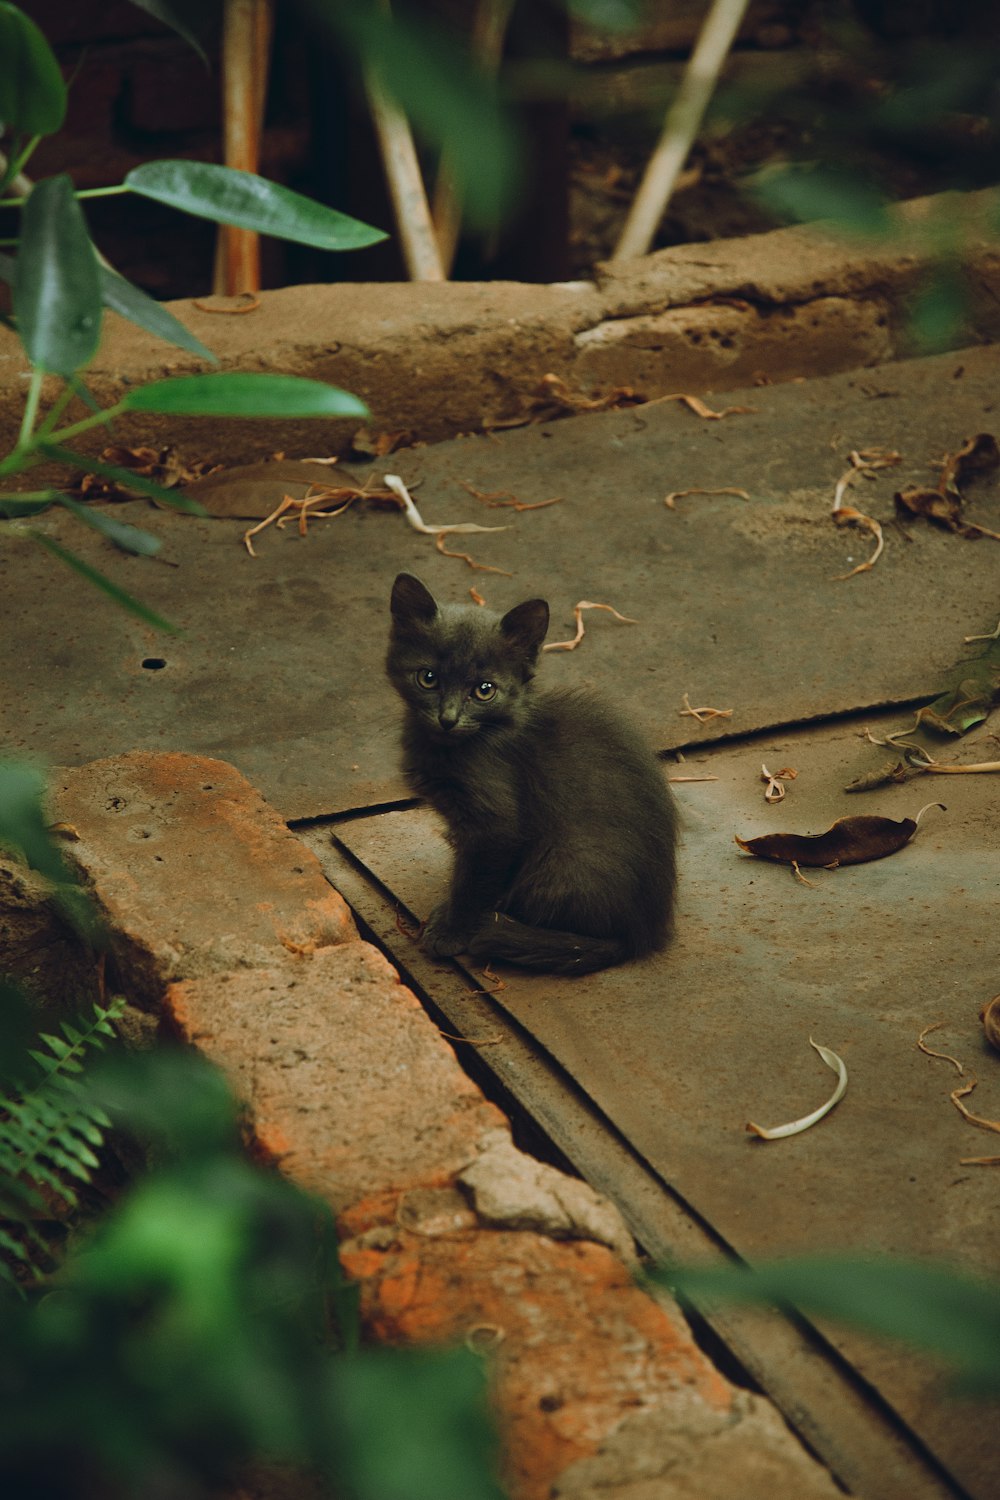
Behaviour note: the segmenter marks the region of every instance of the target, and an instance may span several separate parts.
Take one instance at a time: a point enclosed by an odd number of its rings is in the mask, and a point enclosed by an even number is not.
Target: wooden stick
[[[224,160],[227,166],[256,173],[260,163],[260,143],[273,21],[273,0],[225,0],[222,45]],[[260,291],[260,244],[257,232],[224,224],[219,231],[213,289],[216,293],[232,296]]]
[[[667,113],[660,138],[647,167],[612,259],[618,260],[647,254],[716,84],[717,78],[744,16],[749,0],[715,0],[701,31],[678,92]]]

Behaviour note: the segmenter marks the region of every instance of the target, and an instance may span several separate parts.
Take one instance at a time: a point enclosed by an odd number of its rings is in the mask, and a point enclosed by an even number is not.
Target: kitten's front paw
[[[431,955],[441,957],[449,957],[464,951],[472,934],[454,925],[451,921],[447,903],[442,903],[433,910],[424,927],[421,939],[421,946]]]

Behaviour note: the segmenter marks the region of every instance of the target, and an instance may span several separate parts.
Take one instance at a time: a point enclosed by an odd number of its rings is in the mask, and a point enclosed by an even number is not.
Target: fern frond
[[[87,1098],[85,1067],[89,1052],[104,1049],[106,1039],[115,1037],[113,1023],[124,1010],[124,1000],[116,997],[106,1005],[96,1005],[90,1021],[61,1022],[61,1036],[45,1032],[38,1037],[48,1050],[33,1049],[28,1054],[42,1074],[38,1081],[22,1088],[16,1097],[0,1098],[0,1214],[7,1225],[0,1224],[0,1277],[13,1280],[12,1262],[30,1265],[48,1249],[31,1222],[45,1208],[44,1191],[55,1194],[71,1207],[79,1205],[77,1185],[88,1183],[99,1163],[97,1154],[111,1121],[103,1110]]]

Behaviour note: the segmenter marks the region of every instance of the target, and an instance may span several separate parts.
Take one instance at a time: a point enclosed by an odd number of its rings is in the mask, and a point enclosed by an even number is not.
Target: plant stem
[[[63,412],[76,393],[74,387],[69,384],[65,384],[63,389],[40,424],[36,434],[36,441],[41,442],[49,438]]]
[[[46,432],[46,441],[56,444],[62,444],[68,439],[108,421],[125,408],[126,404],[124,400],[108,408],[102,410],[69,426],[53,432]]]
[[[18,178],[25,164],[41,140],[41,136],[35,135],[29,139],[23,147],[13,155],[7,163],[0,178],[0,195],[7,190],[8,186]]]
[[[78,200],[83,199],[119,195],[127,193],[132,190],[124,183],[100,188],[77,190],[74,195]],[[7,207],[22,206],[26,201],[26,197],[17,197],[0,199],[0,207]]]
[[[44,373],[39,367],[33,366],[16,449],[30,449],[32,435],[38,411]]]

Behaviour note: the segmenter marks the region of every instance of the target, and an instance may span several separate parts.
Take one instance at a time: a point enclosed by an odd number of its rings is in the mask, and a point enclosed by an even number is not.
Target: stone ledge
[[[197,756],[136,752],[60,774],[54,797],[72,857],[99,900],[122,982],[227,1074],[248,1110],[249,1145],[301,1185],[323,1196],[338,1214],[344,1266],[360,1283],[363,1322],[370,1338],[403,1343],[486,1342],[510,1500],[625,1500],[731,1494],[750,1500],[781,1494],[801,1500],[833,1500],[839,1492],[825,1469],[810,1459],[771,1407],[731,1386],[700,1351],[676,1305],[635,1285],[625,1258],[631,1247],[614,1209],[555,1170],[519,1157],[502,1116],[463,1072],[450,1048],[384,956],[357,937],[346,906],[324,881],[317,863],[246,780],[227,764]]]
[[[221,369],[279,371],[328,381],[361,395],[371,407],[370,429],[433,442],[527,416],[544,375],[555,374],[579,391],[625,383],[648,397],[734,388],[754,379],[774,382],[873,365],[916,353],[905,312],[929,264],[929,236],[920,223],[936,215],[962,227],[970,297],[968,323],[956,340],[961,346],[1000,338],[1000,249],[996,236],[999,193],[988,191],[915,200],[897,210],[898,235],[888,245],[833,237],[818,224],[659,251],[637,260],[598,266],[595,281],[537,286],[517,283],[339,284],[294,287],[263,293],[260,307],[247,317],[215,317],[186,298],[169,306],[219,356]],[[117,418],[116,443],[172,445],[188,457],[201,456],[231,465],[268,458],[277,449],[294,456],[345,454],[358,428],[357,421],[267,422],[168,417],[137,413]],[[108,314],[103,345],[87,373],[88,386],[100,402],[111,405],[133,384],[204,368],[201,362]],[[0,327],[0,452],[16,440],[26,381],[24,357],[14,335]],[[106,432],[85,439],[93,451],[107,444]]]

